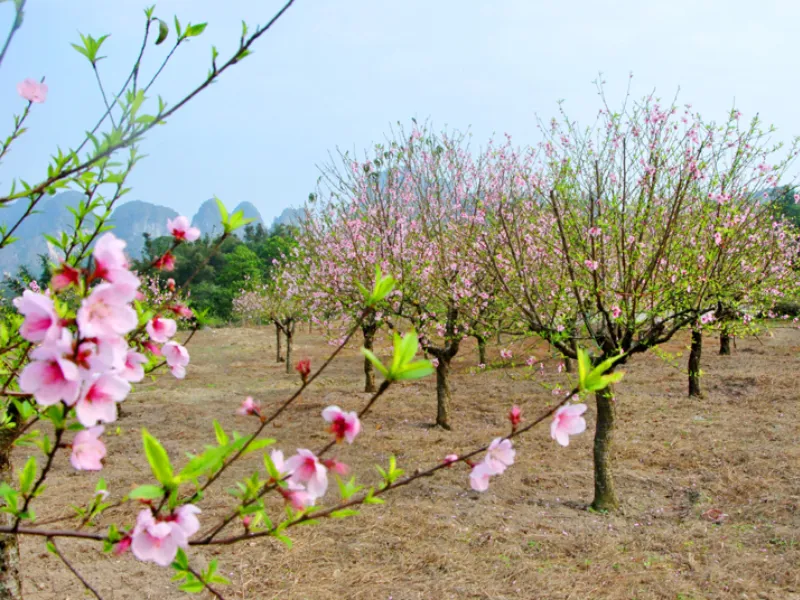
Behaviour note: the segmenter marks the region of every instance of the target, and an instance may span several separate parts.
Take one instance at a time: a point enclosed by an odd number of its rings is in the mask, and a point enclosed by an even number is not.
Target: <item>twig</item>
[[[58,557],[67,567],[80,581],[84,587],[88,590],[99,600],[104,600],[100,595],[87,581],[67,559],[55,544],[55,540],[51,537],[47,537],[47,541],[51,544],[51,548]]]

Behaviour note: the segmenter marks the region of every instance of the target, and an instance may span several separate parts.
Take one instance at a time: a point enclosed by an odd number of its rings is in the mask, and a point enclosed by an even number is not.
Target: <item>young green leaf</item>
[[[166,451],[159,441],[155,438],[144,428],[142,434],[144,450],[152,471],[157,480],[163,485],[168,488],[172,487],[174,483],[173,471]]]

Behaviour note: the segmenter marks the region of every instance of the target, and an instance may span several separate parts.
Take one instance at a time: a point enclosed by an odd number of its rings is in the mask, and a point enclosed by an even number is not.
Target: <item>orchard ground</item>
[[[705,399],[686,398],[686,375],[654,355],[635,356],[618,388],[619,427],[616,442],[616,481],[624,506],[618,515],[595,514],[585,509],[592,492],[593,400],[587,415],[589,430],[563,449],[550,439],[547,425],[517,441],[517,462],[480,494],[469,490],[468,469],[462,465],[392,494],[385,505],[365,508],[359,516],[290,530],[291,550],[269,538],[233,546],[190,550],[196,568],[215,557],[233,585],[221,590],[227,599],[569,599],[672,600],[739,599],[800,600],[800,397],[796,385],[800,331],[780,328],[772,337],[738,340],[733,357],[717,356],[717,339],[707,337],[703,359]],[[175,463],[214,440],[211,422],[216,417],[228,431],[249,432],[256,419],[234,415],[244,396],[251,395],[271,409],[299,386],[299,378],[274,361],[274,328],[202,330],[191,342],[192,362],[182,383],[163,372],[158,382],[139,385],[124,403],[119,435],[108,427],[108,459],[102,475],[113,484],[111,500],[152,479],[141,449],[140,428],[145,427],[163,442]],[[508,431],[507,411],[518,403],[529,420],[553,403],[553,395],[536,382],[571,384],[572,375],[556,373],[557,360],[546,360],[547,375],[523,366],[475,372],[476,350],[468,344],[454,361],[452,433],[430,428],[435,412],[434,378],[393,388],[364,421],[364,430],[353,446],[338,446],[336,457],[350,465],[361,483],[378,483],[374,464],[386,465],[392,453],[406,471],[433,464],[446,455],[470,449]],[[364,405],[362,360],[354,343],[268,432],[287,454],[298,448],[318,448],[329,439],[319,412],[332,403],[353,411]],[[58,546],[107,600],[185,598],[169,580],[172,572],[134,559],[103,554],[98,544],[63,539]],[[45,548],[43,539],[22,539],[25,597],[31,600],[78,600],[87,596],[77,581]],[[79,503],[87,501],[99,474],[74,472],[64,455],[58,455],[45,495]],[[318,333],[297,332],[294,358],[310,357],[316,366],[333,350]],[[234,502],[225,492],[233,480],[229,478],[202,502],[204,529],[221,517]],[[532,340],[511,345],[518,363],[531,354],[543,359],[548,348]],[[231,469],[228,475],[242,477],[263,465],[255,453]],[[133,508],[113,511],[101,522],[133,523]],[[688,338],[683,334],[662,349],[685,353],[678,361],[684,367]],[[64,516],[46,513],[45,501],[34,503],[40,523]],[[710,508],[729,515],[718,525],[708,519]],[[378,346],[380,356],[389,354],[387,337]],[[494,345],[489,356],[499,364],[499,346]],[[326,498],[335,502],[336,489],[333,483]]]

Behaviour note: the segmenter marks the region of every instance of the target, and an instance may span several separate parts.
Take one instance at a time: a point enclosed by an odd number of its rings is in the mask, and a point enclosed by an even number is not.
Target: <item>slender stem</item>
[[[109,104],[106,93],[99,74],[96,63],[93,62],[92,65],[96,78],[105,106],[107,110],[107,114],[111,122],[113,127],[116,128],[116,124],[112,112],[112,106]]]
[[[64,555],[58,548],[53,537],[48,537],[48,542],[50,542],[52,549],[58,557],[67,567],[80,581],[84,588],[91,592],[98,600],[103,600],[100,595],[88,582],[67,559]]]
[[[15,520],[13,528],[17,530],[22,518],[22,514],[26,513],[30,503],[41,485],[45,480],[52,466],[55,455],[59,449],[60,442],[65,430],[63,429],[55,429],[55,440],[51,450],[47,456],[47,461],[39,476],[31,490],[27,495],[23,506]]]
[[[0,204],[4,204],[18,198],[44,193],[48,187],[57,182],[82,172],[120,149],[128,146],[140,139],[149,131],[174,114],[210,85],[225,71],[239,62],[241,54],[248,50],[251,45],[259,38],[285,13],[295,0],[290,0],[265,26],[260,28],[244,42],[236,53],[218,70],[208,76],[206,80],[171,108],[155,116],[154,120],[138,129],[128,137],[114,144],[109,145],[106,149],[73,167],[57,172],[25,192],[0,197]]]
[[[0,64],[2,64],[13,37],[22,24],[23,12],[26,0],[19,0],[19,3],[16,7],[16,13],[15,18],[4,45],[0,54]]]
[[[225,598],[216,590],[203,580],[201,575],[194,570],[193,568],[189,567],[188,571],[197,578],[212,595],[219,600],[225,600]]]

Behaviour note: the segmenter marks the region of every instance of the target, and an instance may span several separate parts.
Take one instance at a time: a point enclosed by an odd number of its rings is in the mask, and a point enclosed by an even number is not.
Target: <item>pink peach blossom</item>
[[[24,99],[30,102],[37,103],[44,103],[46,99],[48,91],[48,86],[43,82],[39,82],[31,78],[27,78],[17,84],[17,90],[19,95]]]
[[[201,233],[199,229],[194,227],[191,227],[188,218],[184,216],[177,216],[174,220],[168,219],[167,222],[167,228],[172,236],[177,240],[188,242],[192,242],[198,239]]]
[[[487,462],[483,461],[473,467],[470,474],[470,485],[473,490],[481,492],[488,490],[490,477],[499,474],[494,465]]]
[[[191,504],[185,504],[175,509],[171,518],[171,522],[182,530],[187,539],[196,533],[200,528],[200,524],[196,515],[202,512],[199,508]]]
[[[74,468],[78,470],[102,470],[102,465],[101,461],[106,455],[106,448],[104,442],[98,438],[104,431],[104,426],[95,426],[77,433],[73,440],[70,461]]]
[[[129,264],[124,252],[126,242],[118,238],[113,233],[107,233],[98,239],[93,252],[95,267],[94,276],[128,289],[132,300],[139,285],[139,279],[128,270]]]
[[[172,373],[177,379],[184,379],[186,371],[185,367],[190,363],[190,357],[188,351],[185,347],[175,342],[170,341],[163,345],[161,350]]]
[[[66,263],[62,262],[60,266],[55,270],[49,284],[55,292],[60,291],[72,285],[77,285],[80,280],[81,272]]]
[[[49,342],[33,350],[30,355],[32,360],[23,370],[19,378],[19,385],[21,390],[26,393],[31,393],[40,405],[49,406],[61,401],[71,405],[76,401],[80,386],[80,373],[77,365],[65,356],[72,353],[72,344],[70,332],[63,330],[61,338],[57,341]]]
[[[506,468],[514,463],[515,452],[511,440],[499,438],[495,438],[490,444],[487,451],[485,462],[491,465],[498,474],[503,472]]]
[[[131,549],[136,558],[145,562],[153,562],[161,566],[169,566],[175,558],[179,547],[187,548],[188,542],[182,529],[164,521],[157,521],[149,508],[140,511],[132,537]]]
[[[116,404],[124,400],[130,392],[131,387],[129,383],[117,375],[110,373],[96,375],[92,380],[85,382],[83,391],[76,405],[76,414],[79,421],[85,426],[89,427],[101,422],[111,423],[117,419],[117,409]]]
[[[457,461],[459,457],[455,454],[449,454],[443,459],[443,463],[447,464],[448,466]]]
[[[119,373],[122,378],[130,382],[139,382],[144,378],[145,374],[143,365],[148,362],[148,358],[144,355],[131,349],[127,352],[123,367]]]
[[[324,495],[327,489],[328,482],[327,477],[327,469],[310,450],[304,449],[298,449],[297,454],[286,460],[285,466],[291,473],[290,481],[296,484],[304,485],[309,493],[316,499]]]
[[[331,472],[338,475],[347,475],[349,471],[349,467],[345,464],[340,462],[335,459],[327,459],[322,461],[323,465]]]
[[[331,424],[330,431],[335,435],[337,443],[344,439],[351,445],[360,431],[361,425],[357,413],[353,412],[346,413],[337,406],[330,406],[322,411],[322,415],[323,419]]]
[[[16,308],[25,318],[20,328],[20,335],[29,342],[41,342],[47,339],[56,339],[60,337],[62,327],[54,306],[52,298],[26,289],[21,296],[14,299],[13,303]]]
[[[255,402],[252,397],[247,396],[237,411],[236,410],[237,414],[244,416],[251,415],[260,415],[260,407],[259,403]]]
[[[572,405],[568,404],[559,408],[554,415],[551,425],[551,437],[563,446],[569,446],[569,436],[582,433],[586,428],[586,424],[585,420],[581,415],[586,412],[587,408],[586,404],[578,404]]]
[[[81,335],[88,338],[95,337],[109,337],[113,335],[125,335],[134,329],[138,323],[136,312],[128,303],[132,300],[132,294],[129,294],[127,288],[108,283],[103,283],[94,288],[90,295],[83,300],[77,314],[77,322]]]
[[[177,330],[177,323],[172,319],[166,318],[156,315],[146,324],[146,331],[152,340],[159,343],[164,343],[174,336]]]
[[[514,405],[510,411],[508,416],[510,421],[512,425],[512,429],[516,429],[516,428],[520,423],[522,419],[522,412],[519,406]]]

